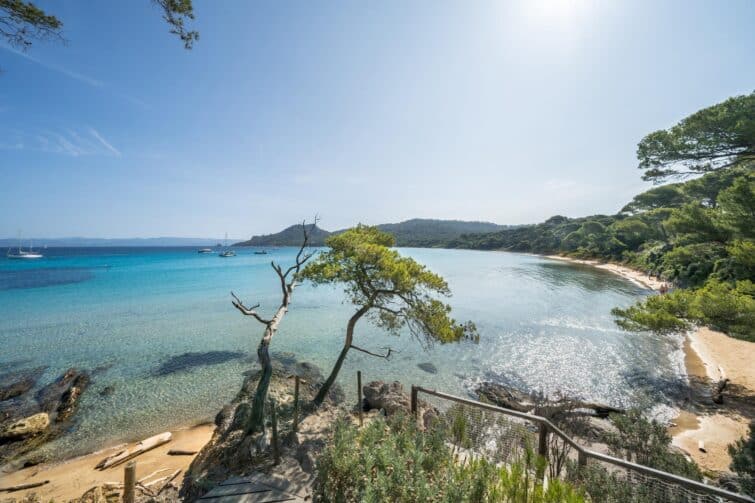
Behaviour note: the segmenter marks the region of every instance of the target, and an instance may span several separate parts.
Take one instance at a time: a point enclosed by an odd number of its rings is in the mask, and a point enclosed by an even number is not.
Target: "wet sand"
[[[78,497],[91,488],[108,482],[123,483],[124,464],[101,471],[94,468],[102,459],[123,449],[124,443],[90,454],[58,463],[43,464],[21,470],[8,474],[0,474],[0,487],[5,487],[47,480],[51,483],[37,488],[9,493],[0,493],[0,499],[13,498],[19,500],[28,494],[35,493],[44,501],[66,501]],[[171,456],[166,453],[172,449],[198,451],[210,440],[214,429],[214,424],[205,424],[190,428],[173,431],[172,441],[134,458],[136,462],[136,479],[141,479],[159,470],[144,483],[172,474],[178,468],[183,472],[174,481],[178,486],[183,478],[183,473],[189,466],[195,456]],[[130,448],[136,444],[127,444]]]

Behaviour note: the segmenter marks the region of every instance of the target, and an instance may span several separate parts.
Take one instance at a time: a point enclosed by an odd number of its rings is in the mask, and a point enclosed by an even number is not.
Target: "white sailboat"
[[[44,257],[41,253],[35,252],[31,242],[28,250],[23,250],[20,235],[19,238],[19,244],[16,252],[14,253],[10,247],[6,253],[6,257],[10,259],[39,259]]]
[[[223,251],[219,253],[219,257],[227,258],[230,257],[235,257],[236,255],[235,251],[232,250],[227,247],[227,233],[225,234],[224,245],[224,249]]]

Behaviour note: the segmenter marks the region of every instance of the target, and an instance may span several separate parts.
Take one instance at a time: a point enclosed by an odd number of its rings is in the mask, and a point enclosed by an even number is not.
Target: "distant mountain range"
[[[194,238],[172,237],[138,238],[95,238],[71,237],[69,238],[22,238],[21,245],[26,249],[31,243],[36,248],[45,246],[54,247],[159,247],[184,246],[213,246],[224,241],[217,238]],[[19,243],[18,238],[0,238],[0,248],[16,248]]]
[[[465,234],[483,233],[500,231],[511,227],[487,222],[451,220],[421,219],[413,219],[398,223],[382,224],[375,226],[395,237],[397,246],[406,247],[442,247],[451,241]],[[254,236],[249,240],[234,244],[234,246],[299,246],[302,238],[300,225],[293,225],[276,234]],[[329,235],[342,233],[345,229],[332,232],[316,227],[311,234],[311,245],[316,246],[322,246]]]

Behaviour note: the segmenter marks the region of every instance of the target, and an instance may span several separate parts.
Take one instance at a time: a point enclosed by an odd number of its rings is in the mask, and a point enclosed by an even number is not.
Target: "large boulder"
[[[533,401],[531,396],[509,387],[493,382],[483,382],[477,388],[477,393],[480,399],[501,407],[523,412],[528,412],[535,408],[537,404]]]
[[[39,367],[18,372],[11,372],[0,375],[0,402],[21,396],[30,390],[36,383],[46,368],[47,367]]]
[[[34,415],[14,422],[4,428],[0,433],[0,440],[16,440],[36,435],[46,431],[50,424],[50,416],[46,413],[42,412]]]
[[[364,399],[368,409],[383,409],[388,416],[400,411],[407,413],[411,413],[411,401],[409,396],[404,391],[403,385],[397,381],[389,383],[381,381],[373,381],[363,386]]]
[[[81,395],[88,386],[90,382],[90,377],[88,373],[84,371],[80,371],[74,368],[70,368],[62,375],[58,379],[39,390],[36,397],[42,411],[46,412],[51,415],[55,422],[64,422],[70,419],[77,409],[79,400]]]

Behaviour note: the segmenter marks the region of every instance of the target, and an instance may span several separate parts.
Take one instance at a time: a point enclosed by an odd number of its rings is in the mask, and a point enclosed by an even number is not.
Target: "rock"
[[[114,386],[106,386],[100,390],[99,395],[102,397],[106,397],[110,396],[114,394],[115,390]]]
[[[421,363],[417,365],[420,369],[428,373],[433,374],[437,374],[438,370],[437,368],[433,363],[429,362],[424,362],[426,363]]]
[[[320,438],[301,440],[297,434],[297,440],[298,446],[295,453],[295,458],[304,472],[311,474],[315,474],[316,462],[320,452],[326,447],[326,442],[324,438]]]
[[[384,409],[387,415],[391,415],[399,411],[403,411],[407,413],[411,412],[411,404],[410,397],[404,392],[403,385],[397,381],[390,383],[386,383],[382,381],[372,381],[363,387],[363,393],[369,409]]]
[[[0,432],[0,439],[7,440],[16,440],[36,435],[45,431],[50,426],[50,416],[46,413],[39,413],[12,423]]]
[[[70,368],[54,382],[49,384],[37,392],[37,401],[42,411],[47,412],[55,422],[64,422],[70,419],[75,412],[81,395],[88,386],[90,381],[89,374],[84,371],[80,371],[74,368]]]
[[[34,369],[18,372],[3,374],[0,378],[0,402],[8,400],[22,395],[30,390],[36,383],[46,368],[47,367],[38,367]]]

